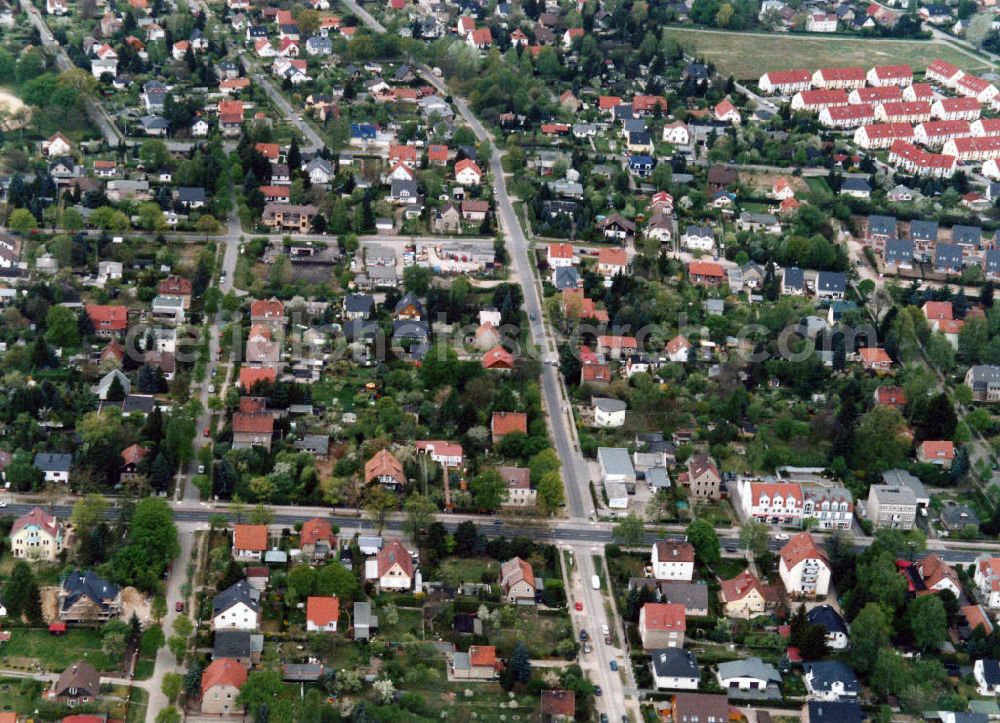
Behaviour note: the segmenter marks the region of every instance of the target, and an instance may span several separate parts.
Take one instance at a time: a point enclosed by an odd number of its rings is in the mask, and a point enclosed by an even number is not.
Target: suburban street
[[[74,65],[64,50],[59,46],[37,8],[28,0],[20,0],[21,7],[38,31],[43,45],[54,56],[57,67],[62,71],[73,69]],[[88,98],[84,101],[89,117],[99,129],[106,143],[110,146],[117,146],[123,137],[104,108],[95,100]]]

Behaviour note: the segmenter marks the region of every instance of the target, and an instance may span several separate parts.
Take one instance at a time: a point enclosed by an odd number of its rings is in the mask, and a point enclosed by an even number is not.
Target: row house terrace
[[[809,70],[799,69],[784,71],[771,71],[761,76],[758,85],[762,92],[769,94],[779,93],[785,95],[807,90],[812,86],[812,74]]]
[[[850,103],[854,104],[867,103],[876,104],[894,101],[903,101],[902,90],[898,87],[890,86],[888,87],[865,87],[857,88],[851,91],[848,97]]]
[[[886,123],[922,123],[931,119],[931,104],[926,101],[894,101],[878,104],[875,109],[875,120]]]
[[[954,89],[959,78],[963,76],[964,72],[956,66],[940,59],[936,59],[929,64],[924,75],[928,80],[937,82],[947,88]]]
[[[942,178],[947,178],[953,175],[957,162],[955,156],[931,153],[906,142],[896,141],[891,146],[889,156],[889,163],[900,167],[909,172],[919,176]]]
[[[950,139],[971,135],[971,126],[967,120],[945,120],[943,121],[932,121],[921,123],[914,128],[914,138],[916,143],[929,147],[941,147]]]
[[[895,141],[913,142],[914,138],[914,130],[912,126],[906,123],[883,123],[862,126],[855,131],[853,140],[855,144],[864,149],[889,149]]]
[[[820,112],[818,120],[821,125],[828,128],[840,128],[847,129],[856,128],[861,125],[872,123],[875,119],[874,107],[869,104],[850,104],[845,106],[835,106],[824,109]]]
[[[954,88],[956,93],[963,96],[974,98],[981,103],[988,103],[1000,94],[1000,90],[993,84],[984,78],[969,74],[964,74],[957,79]]]
[[[957,98],[943,98],[935,100],[931,108],[932,118],[940,120],[964,120],[973,121],[981,117],[981,105],[975,98],[965,97]]]
[[[803,110],[817,112],[830,107],[847,105],[851,102],[846,92],[841,89],[810,89],[797,92],[792,98],[790,106],[793,111]]]
[[[912,85],[913,81],[913,72],[911,66],[904,64],[899,65],[881,66],[876,66],[870,69],[866,75],[866,79],[869,84],[876,87],[885,87],[889,86],[902,87],[906,87]]]
[[[926,83],[916,83],[903,89],[903,99],[909,101],[925,100],[933,102],[936,97],[933,87]]]
[[[866,72],[861,67],[847,67],[843,68],[821,68],[812,75],[812,85],[817,88],[834,88],[851,89],[864,87],[866,80]]]
[[[979,161],[1000,157],[1000,136],[980,137],[968,136],[951,139],[945,143],[942,150],[944,154],[955,156],[960,162]]]

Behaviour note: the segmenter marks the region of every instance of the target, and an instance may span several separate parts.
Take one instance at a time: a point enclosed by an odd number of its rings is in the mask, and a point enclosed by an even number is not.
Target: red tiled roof
[[[781,549],[780,556],[789,570],[806,559],[819,559],[827,563],[826,554],[816,545],[812,536],[807,532],[801,532],[792,537]]]
[[[926,301],[923,307],[924,316],[929,320],[953,319],[953,307],[951,301],[938,302],[940,301]]]
[[[202,675],[201,689],[203,698],[211,688],[217,685],[229,685],[240,689],[246,681],[248,676],[247,671],[241,663],[231,658],[217,658],[211,662]]]
[[[191,295],[192,291],[192,282],[183,277],[175,275],[170,275],[161,282],[158,287],[158,293],[162,295],[183,296]]]
[[[304,522],[300,534],[300,545],[310,544],[314,544],[318,541],[328,541],[332,543],[336,539],[333,533],[331,524],[327,521],[319,518],[314,518]]]
[[[487,369],[508,369],[512,368],[514,360],[512,354],[502,347],[498,345],[485,353],[482,360],[482,366]]]
[[[913,73],[912,68],[908,65],[898,65],[876,66],[873,69],[876,76],[881,79],[908,78],[912,78]]]
[[[36,525],[43,529],[51,535],[55,536],[58,530],[59,525],[55,516],[49,514],[38,507],[34,507],[32,510],[16,519],[11,529],[11,535],[30,525]]]
[[[768,71],[765,75],[772,85],[776,86],[806,83],[811,81],[812,74],[809,70],[801,69],[795,69],[786,71]]]
[[[904,406],[908,403],[904,387],[892,386],[886,386],[877,388],[877,394],[878,404],[883,405],[891,405]]]
[[[627,255],[625,249],[615,248],[603,248],[599,250],[598,260],[598,264],[603,265],[610,265],[623,267],[627,265]]]
[[[491,421],[491,432],[494,439],[500,438],[508,434],[516,432],[527,434],[527,414],[519,412],[494,412]]]
[[[693,261],[688,264],[688,271],[690,276],[713,277],[722,278],[726,275],[722,266],[718,264],[710,262]]]
[[[953,442],[946,440],[926,440],[919,446],[919,454],[923,459],[949,461],[954,459],[955,455],[955,451]]]
[[[643,607],[645,626],[646,630],[671,631],[686,631],[686,616],[684,604],[675,603],[645,603]]]
[[[891,364],[891,358],[884,349],[875,347],[868,347],[860,349],[859,354],[864,362],[868,363],[887,364]]]
[[[468,159],[464,159],[456,163],[455,168],[456,177],[461,172],[467,169],[471,170],[481,177],[483,172],[475,162]]]
[[[307,621],[311,622],[318,626],[322,627],[327,625],[331,622],[339,622],[340,605],[338,596],[311,596],[307,598],[306,611]]]
[[[234,433],[269,434],[273,432],[274,419],[272,414],[268,413],[234,413],[232,426]]]
[[[621,98],[617,96],[611,96],[601,95],[598,100],[598,106],[600,110],[609,110],[621,104],[622,102]]]
[[[124,464],[137,464],[145,458],[149,451],[137,444],[133,444],[121,451],[121,456]]]
[[[475,666],[494,667],[497,661],[496,654],[496,650],[494,646],[470,646],[469,651],[470,661],[471,665]]]
[[[834,81],[861,81],[865,80],[866,76],[865,70],[860,67],[844,67],[842,68],[821,68],[819,72],[822,78],[827,82]]]
[[[721,595],[723,602],[728,603],[743,599],[747,595],[752,591],[756,590],[760,593],[762,597],[766,597],[764,589],[765,587],[755,575],[748,570],[744,570],[734,578],[720,581]]]
[[[379,451],[370,459],[365,463],[365,483],[369,485],[372,481],[384,476],[392,477],[400,484],[405,484],[406,480],[403,466],[399,459],[386,449]]]
[[[259,368],[241,367],[240,371],[239,382],[240,387],[245,390],[250,390],[259,382],[275,382],[277,370],[273,368]]]
[[[85,309],[93,324],[96,330],[109,330],[118,331],[126,329],[127,325],[127,308],[123,306],[116,306],[88,304]]]
[[[572,259],[574,256],[574,250],[572,244],[566,243],[550,243],[548,247],[548,255],[550,258],[567,259]]]
[[[541,701],[540,710],[543,717],[552,717],[561,716],[565,718],[573,718],[575,715],[575,693],[570,690],[543,690],[541,693]]]
[[[274,299],[268,300],[256,300],[251,303],[251,319],[278,320],[283,320],[284,306],[282,301]]]
[[[394,565],[398,564],[406,575],[412,578],[413,572],[412,558],[409,552],[398,539],[392,539],[377,553],[377,566],[379,578],[381,577],[391,569]]]
[[[233,547],[238,550],[257,551],[263,551],[267,549],[268,539],[268,529],[266,525],[258,524],[238,524],[234,526],[234,538]]]

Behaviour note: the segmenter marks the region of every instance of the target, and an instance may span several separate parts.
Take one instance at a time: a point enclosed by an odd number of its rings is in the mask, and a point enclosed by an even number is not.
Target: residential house
[[[241,580],[214,596],[212,600],[212,625],[214,630],[232,629],[243,630],[257,630],[259,623],[261,592],[246,580]]]
[[[68,483],[70,478],[70,471],[72,463],[72,455],[59,453],[37,453],[34,458],[34,467],[40,470],[43,474],[45,483]]]
[[[693,545],[685,541],[666,539],[656,541],[652,546],[652,565],[654,578],[658,580],[676,580],[689,581],[693,579],[694,570],[695,552]]]
[[[542,690],[540,701],[540,717],[541,723],[569,723],[575,720],[575,693],[571,690]]]
[[[953,443],[949,440],[925,440],[918,446],[916,455],[919,462],[933,464],[937,465],[945,469],[949,469],[955,457],[955,448]]]
[[[979,659],[974,662],[973,669],[973,676],[975,680],[977,691],[980,695],[989,696],[995,696],[1000,695],[1000,661],[991,659]]]
[[[12,526],[10,534],[10,547],[13,557],[18,559],[56,561],[63,548],[65,537],[64,525],[57,518],[38,507],[34,507],[27,513],[17,518]]]
[[[500,666],[496,654],[495,646],[477,645],[472,645],[467,652],[454,652],[450,661],[453,678],[467,680],[495,680],[498,676]]]
[[[336,632],[340,611],[340,602],[338,596],[308,596],[306,603],[306,626],[307,632]]]
[[[906,530],[913,529],[916,519],[918,502],[914,491],[907,485],[870,485],[867,506],[867,518],[874,527]]]
[[[967,372],[965,378],[965,385],[970,388],[974,401],[993,402],[1000,401],[1000,366],[988,365],[973,365]]]
[[[685,609],[682,605],[673,603],[654,603],[646,602],[641,609],[638,624],[639,634],[642,641],[643,648],[647,650],[666,648],[683,648],[686,625]]]
[[[509,603],[518,604],[534,604],[538,588],[532,566],[528,561],[515,557],[501,563],[498,581],[500,585],[502,598]]]
[[[780,550],[779,574],[789,595],[795,597],[826,597],[830,581],[830,568],[826,555],[816,544],[809,532],[802,532],[792,537]]]
[[[724,615],[730,618],[749,619],[762,614],[766,614],[768,610],[774,609],[779,603],[779,597],[777,592],[773,587],[763,584],[750,570],[745,570],[733,578],[721,581],[719,596],[723,606]]]
[[[669,706],[664,710],[670,714],[669,720],[675,723],[727,723],[730,719],[730,706],[727,696],[696,693],[683,692],[675,694]]]
[[[400,489],[406,486],[407,482],[403,466],[399,459],[388,450],[384,449],[379,451],[365,463],[365,481],[366,485],[376,482],[394,489]]]
[[[337,539],[332,529],[332,525],[326,520],[319,518],[313,518],[304,522],[299,534],[299,546],[303,557],[308,560],[324,560],[337,549]]]
[[[412,556],[398,539],[392,539],[386,543],[376,556],[376,577],[381,590],[410,590],[413,585],[414,569]]]
[[[520,412],[494,412],[491,419],[490,431],[492,439],[496,443],[503,437],[511,433],[518,432],[522,434],[527,434],[527,414]]]
[[[247,681],[248,673],[245,667],[238,661],[230,658],[216,658],[203,670],[201,680],[201,714],[206,715],[222,716],[233,714],[242,714],[244,708],[237,701],[241,688]]]
[[[58,593],[59,603],[59,620],[66,622],[91,623],[103,622],[118,616],[121,610],[121,591],[118,586],[102,578],[92,571],[74,571],[63,579]]]
[[[59,676],[52,688],[50,698],[71,708],[96,703],[100,697],[100,674],[91,664],[85,661],[79,661],[66,668]]]
[[[828,649],[838,651],[846,649],[849,643],[848,632],[848,627],[843,617],[833,606],[824,604],[815,607],[806,612],[807,623],[822,627],[826,633],[826,644]]]
[[[721,493],[721,476],[715,463],[709,456],[701,454],[695,454],[688,460],[688,470],[679,476],[679,482],[688,488],[689,494],[693,499],[720,499]]]
[[[700,682],[700,673],[694,653],[680,648],[651,649],[651,665],[654,687],[659,690],[697,690]]]
[[[535,489],[531,488],[530,472],[528,468],[504,466],[496,470],[507,484],[508,497],[503,506],[530,506],[535,504],[537,494]]]
[[[624,426],[627,408],[626,402],[616,399],[609,398],[593,397],[591,401],[594,417],[594,426],[601,428],[615,428]]]
[[[268,529],[266,525],[260,524],[235,524],[233,531],[232,557],[241,562],[261,561],[264,553],[268,548]]]
[[[811,699],[824,701],[855,700],[861,692],[861,686],[853,670],[843,662],[837,661],[820,661],[803,663],[804,675],[803,677],[808,695]]]
[[[1000,609],[1000,558],[992,557],[985,553],[976,558],[973,581],[990,611]]]
[[[730,690],[767,692],[768,688],[775,689],[781,682],[781,677],[777,669],[772,665],[764,662],[757,656],[743,659],[718,663],[717,669],[717,680],[723,689]]]

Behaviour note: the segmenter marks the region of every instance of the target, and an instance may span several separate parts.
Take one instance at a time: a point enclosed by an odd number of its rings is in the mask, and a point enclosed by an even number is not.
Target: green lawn
[[[765,72],[798,68],[815,69],[820,67],[856,65],[868,68],[875,64],[910,64],[915,71],[922,72],[933,59],[939,58],[969,71],[986,69],[989,64],[984,60],[977,60],[952,46],[936,41],[893,40],[850,38],[839,35],[825,38],[787,34],[751,34],[676,27],[668,27],[664,32],[694,54],[712,62],[721,73],[740,79],[758,80]]]
[[[492,559],[473,559],[451,558],[439,564],[439,576],[447,584],[456,586],[463,582],[476,583],[485,582],[495,582],[499,573],[499,563]]]
[[[42,686],[39,682],[30,679],[0,678],[0,711],[13,711],[21,713],[29,713],[35,709],[39,700],[38,694]]]
[[[26,668],[36,663],[46,670],[60,672],[78,660],[86,660],[101,671],[117,670],[117,664],[110,661],[101,648],[101,629],[70,628],[64,636],[56,637],[50,635],[46,629],[28,629],[14,628],[12,632],[11,640],[0,647],[0,666]]]

